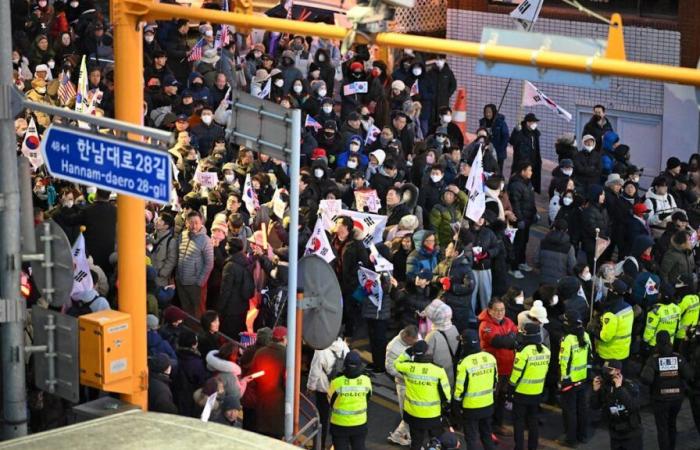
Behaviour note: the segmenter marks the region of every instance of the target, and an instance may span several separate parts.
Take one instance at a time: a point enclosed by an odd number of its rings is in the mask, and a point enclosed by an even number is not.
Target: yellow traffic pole
[[[125,401],[146,410],[148,406],[148,384],[146,331],[146,313],[145,226],[144,214],[145,202],[134,197],[119,195],[117,200],[118,210],[117,236],[118,272],[119,287],[118,296],[119,310],[131,316],[133,346],[133,386],[132,393],[122,396]],[[139,125],[143,125],[143,84],[142,33],[139,26],[139,19],[127,7],[127,3],[121,0],[112,0],[112,11],[111,16],[114,28],[114,43],[115,65],[114,72],[115,94],[115,113],[116,119]]]

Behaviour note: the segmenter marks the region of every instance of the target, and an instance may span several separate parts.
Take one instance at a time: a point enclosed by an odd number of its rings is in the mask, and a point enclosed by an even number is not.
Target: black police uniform
[[[641,419],[638,400],[639,390],[635,384],[625,379],[619,388],[615,387],[612,379],[604,381],[600,389],[593,393],[591,404],[594,409],[602,409],[605,420],[608,424],[610,435],[610,450],[642,450],[643,446]]]

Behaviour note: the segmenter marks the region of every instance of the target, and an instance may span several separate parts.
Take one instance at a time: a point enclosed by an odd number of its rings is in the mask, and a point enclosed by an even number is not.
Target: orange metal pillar
[[[133,342],[133,393],[124,395],[124,400],[146,410],[148,401],[148,379],[146,333],[145,225],[144,216],[145,202],[137,198],[119,195],[117,202],[118,206],[117,241],[119,289],[118,296],[119,310],[131,315]],[[114,29],[114,48],[115,60],[114,79],[116,96],[115,101],[115,118],[138,125],[143,125],[143,57],[142,34],[137,16],[131,12],[123,0],[112,0],[112,18]]]

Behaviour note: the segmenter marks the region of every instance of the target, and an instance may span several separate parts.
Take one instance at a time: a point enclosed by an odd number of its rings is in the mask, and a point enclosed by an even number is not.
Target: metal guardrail
[[[321,450],[321,425],[319,415],[315,405],[310,399],[301,393],[300,401],[299,422],[300,428],[296,435],[294,435],[290,443],[298,447],[309,448],[316,450]],[[203,333],[204,331],[199,321],[194,317],[185,313],[186,317],[183,323],[184,327],[197,334]],[[240,342],[220,332],[216,335],[226,342],[237,343],[240,345]]]

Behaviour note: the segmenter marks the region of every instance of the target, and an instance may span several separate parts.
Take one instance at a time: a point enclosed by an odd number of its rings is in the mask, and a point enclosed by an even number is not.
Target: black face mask
[[[333,132],[326,132],[328,131],[324,132],[324,136],[328,139],[332,139],[334,137],[335,133]]]

